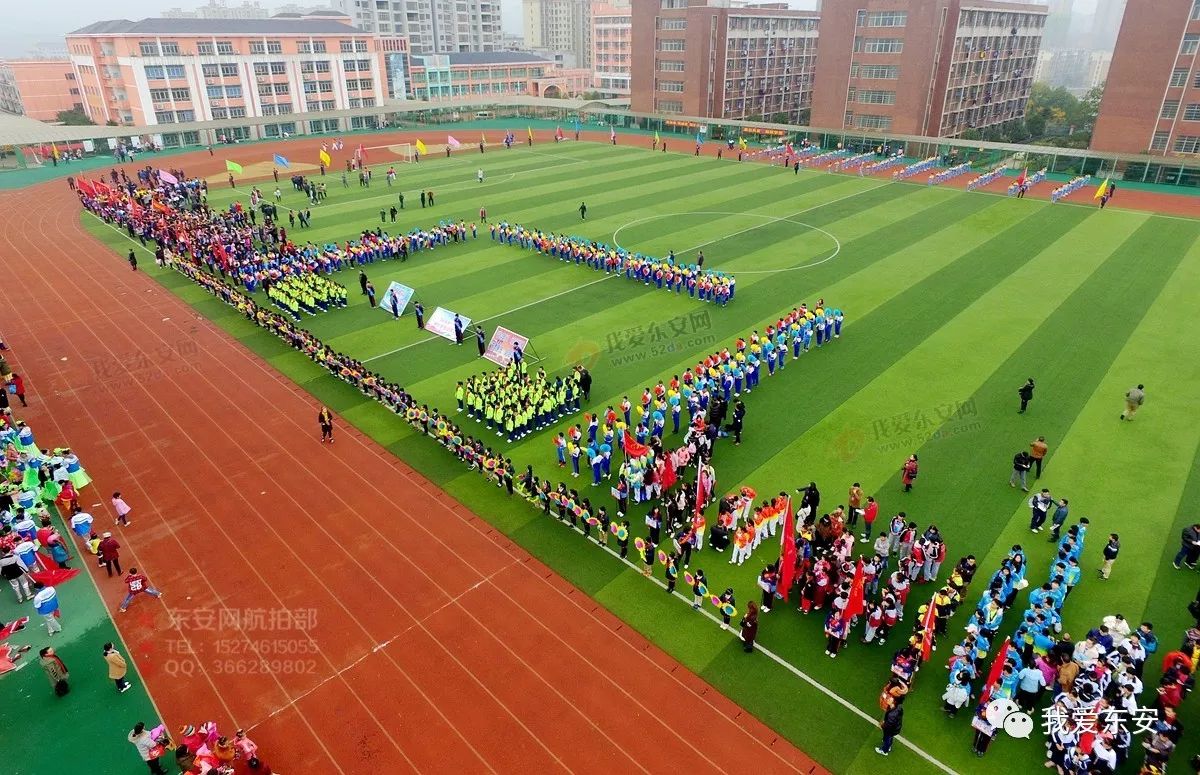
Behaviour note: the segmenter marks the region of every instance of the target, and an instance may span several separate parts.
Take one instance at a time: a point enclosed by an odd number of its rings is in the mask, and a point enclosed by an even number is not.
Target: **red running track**
[[[119,488],[134,508],[131,527],[115,530],[126,567],[135,563],[165,595],[163,602],[141,598],[124,614],[115,613],[124,586],[99,574],[96,580],[169,727],[215,719],[224,729],[245,726],[282,772],[531,771],[823,772],[814,762],[397,459],[340,421],[336,446],[317,442],[314,402],[307,394],[141,272],[136,273],[81,228],[75,198],[62,182],[0,194],[5,339],[34,392],[25,415],[43,443],[70,443],[97,483],[83,494],[88,505]],[[103,527],[108,503],[92,509]]]

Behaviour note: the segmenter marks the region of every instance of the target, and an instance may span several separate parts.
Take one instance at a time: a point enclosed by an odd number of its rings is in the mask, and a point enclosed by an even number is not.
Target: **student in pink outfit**
[[[132,509],[121,497],[121,491],[113,492],[111,502],[116,514],[116,523],[123,526],[127,526],[132,523],[128,520],[128,515]]]

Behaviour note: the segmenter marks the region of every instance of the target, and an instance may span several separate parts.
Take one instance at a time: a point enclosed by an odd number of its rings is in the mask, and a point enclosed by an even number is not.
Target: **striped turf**
[[[1117,609],[1131,620],[1153,615],[1169,647],[1185,622],[1194,580],[1167,564],[1200,489],[1200,426],[1194,420],[1200,377],[1191,351],[1200,331],[1187,303],[1200,291],[1200,223],[1126,211],[1098,211],[816,172],[802,172],[606,145],[566,144],[427,161],[398,168],[407,203],[395,227],[407,229],[443,218],[472,221],[483,204],[491,217],[689,258],[701,247],[709,265],[738,272],[737,299],[724,310],[489,241],[486,237],[366,269],[378,289],[395,279],[415,287],[428,311],[438,304],[528,334],[551,373],[585,361],[594,371],[593,410],[615,403],[800,302],[823,297],[847,311],[844,338],[802,357],[748,395],[747,443],[721,449],[715,462],[722,490],[747,483],[766,493],[817,480],[832,506],[856,480],[880,500],[884,517],[902,508],[921,523],[937,522],[948,540],[951,559],[974,552],[986,577],[1013,542],[1026,545],[1033,579],[1045,574],[1050,546],[1028,532],[1023,495],[1005,486],[1012,454],[1043,434],[1052,448],[1042,483],[1092,520],[1083,584],[1066,605],[1066,629],[1077,634]],[[501,495],[393,417],[170,273],[154,272],[163,282],[307,389],[513,537],[587,592],[835,771],[877,772],[876,736],[868,722],[764,657],[746,658],[728,637],[579,537]],[[352,289],[351,308],[304,321],[310,330],[408,387],[423,402],[450,409],[454,382],[483,368],[470,347],[456,348],[366,305],[357,294],[356,270],[338,278]],[[820,622],[780,605],[762,623],[761,642],[871,717],[892,649],[853,643],[836,662],[822,656]],[[967,719],[948,720],[939,712],[948,643],[920,677],[906,715],[905,737],[955,771],[985,773],[1003,761],[1025,771],[1040,768],[1041,744],[1000,739],[983,763],[970,754]],[[379,224],[379,207],[390,207],[400,188],[342,189],[339,177],[329,176],[329,202],[314,209],[314,228],[293,237],[342,241]],[[764,550],[739,570],[707,551],[696,558],[714,587],[735,586],[741,606],[757,595],[753,578],[772,552]],[[505,448],[517,464],[553,473],[549,430]],[[1106,532],[1121,531],[1124,549],[1111,582],[1098,582],[1093,573]],[[1118,423],[1122,392],[1142,380],[1151,396],[1135,424]],[[922,459],[922,475],[911,495],[899,492],[898,465],[914,450]],[[899,747],[888,761],[889,772],[930,772],[932,764]],[[1030,374],[1039,382],[1030,413],[1017,416],[1015,388]],[[117,250],[127,250],[124,236],[85,217],[90,229]],[[210,203],[220,206],[243,194],[214,186]],[[438,205],[422,211],[416,193],[435,189]],[[582,487],[595,503],[607,501],[606,490]],[[1197,746],[1191,735],[1178,752],[1182,762]],[[579,221],[578,202],[588,202],[588,221]],[[285,191],[285,205],[300,206],[300,196]],[[480,163],[488,175],[483,185],[473,179]],[[1184,724],[1200,722],[1189,707]]]

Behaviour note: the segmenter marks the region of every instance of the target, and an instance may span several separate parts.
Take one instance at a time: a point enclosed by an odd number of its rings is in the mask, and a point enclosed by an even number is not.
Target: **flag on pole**
[[[243,173],[243,169],[241,165],[237,163],[230,160],[226,160],[226,167],[227,171],[232,172],[239,174]]]
[[[319,161],[327,167],[331,165],[331,158],[326,150],[322,149],[319,153]]]
[[[481,131],[481,141],[480,139],[481,144],[487,145],[486,144],[486,136]]]
[[[556,129],[556,137],[558,140],[562,140],[564,136],[563,130],[560,125]]]
[[[1018,186],[1024,185],[1027,179],[1027,168],[1023,169],[1016,182]]]
[[[367,160],[367,154],[364,146],[361,142],[355,150],[355,157],[360,163],[360,165],[365,165]]]
[[[843,612],[843,616],[848,626],[853,618],[863,613],[865,609],[865,580],[862,557],[857,560],[855,574],[849,592],[849,597]]]
[[[458,140],[451,135],[447,135],[447,144],[452,148],[458,148],[462,145]]]
[[[423,141],[418,139],[415,144],[416,151],[420,154],[425,155],[427,152],[427,148]]]
[[[786,500],[784,526],[782,533],[782,546],[780,562],[780,580],[777,586],[777,591],[786,602],[793,583],[797,557],[795,537],[795,516],[791,507],[790,495]]]
[[[748,144],[744,137],[738,137],[738,143],[739,149],[743,150],[747,150]]]
[[[611,126],[610,127],[610,141],[615,141],[615,127]]]
[[[527,135],[529,140],[532,141],[533,137],[533,134],[530,126],[527,126]]]
[[[85,194],[89,196],[95,196],[97,192],[95,188],[91,182],[83,178],[79,178],[76,183],[77,189]]]
[[[279,154],[274,154],[273,160],[275,164],[281,166],[285,168],[291,167],[287,158]]]
[[[158,172],[158,176],[160,181],[171,184],[177,184],[178,180],[175,176],[165,170],[160,169]]]
[[[996,684],[999,682],[1010,646],[1010,638],[1006,638],[1000,649],[997,653],[992,665],[980,697],[980,705],[986,706],[995,690]]]
[[[649,453],[649,447],[639,442],[630,434],[626,429],[623,436],[623,448],[626,455],[630,457],[642,457]]]
[[[52,142],[52,153],[53,159],[58,160],[60,157],[60,153],[57,148],[56,144]]]
[[[661,141],[660,140],[659,132],[656,129],[654,136],[654,144],[657,145],[657,143]]]
[[[1106,178],[1097,189],[1094,196],[1094,199],[1098,200],[1102,198],[1107,192],[1109,184],[1110,179]]]
[[[701,133],[697,132],[696,137],[696,144],[698,145],[702,145],[703,143],[703,137]]]
[[[578,116],[576,116],[574,122],[574,128],[576,133],[581,132],[581,125],[580,120]]]
[[[922,641],[921,645],[922,661],[928,661],[932,653],[936,613],[936,607],[931,599],[922,622]]]

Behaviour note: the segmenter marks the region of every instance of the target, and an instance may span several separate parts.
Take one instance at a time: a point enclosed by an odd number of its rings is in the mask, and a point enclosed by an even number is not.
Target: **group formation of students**
[[[468,417],[486,424],[487,429],[506,437],[509,442],[516,441],[534,431],[550,426],[568,414],[579,411],[584,370],[577,365],[565,377],[559,376],[551,380],[542,367],[531,375],[523,359],[513,359],[508,365],[483,374],[473,376],[457,383],[455,393],[458,411],[465,411]]]
[[[502,244],[515,245],[574,264],[610,274],[624,275],[627,279],[679,294],[686,290],[691,297],[723,306],[733,300],[736,287],[735,278],[722,272],[704,269],[702,251],[693,265],[679,262],[672,252],[667,258],[658,259],[580,237],[558,235],[505,222],[489,224],[492,239]]]
[[[346,286],[320,275],[312,274],[297,275],[291,274],[276,282],[263,281],[263,289],[267,296],[279,308],[291,315],[295,320],[299,320],[301,312],[311,315],[337,308],[345,308],[348,303]]]

